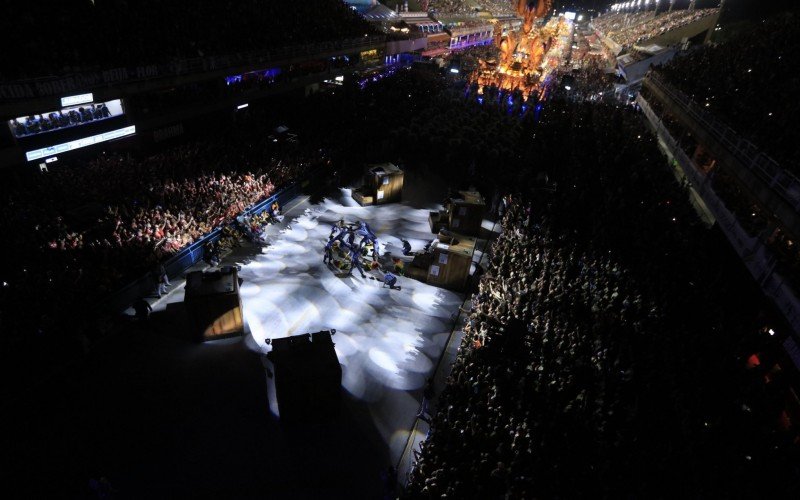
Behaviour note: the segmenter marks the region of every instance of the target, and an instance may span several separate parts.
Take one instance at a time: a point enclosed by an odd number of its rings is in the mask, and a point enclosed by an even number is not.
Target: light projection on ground
[[[392,438],[399,430],[408,428],[417,410],[416,392],[424,386],[445,346],[452,324],[452,317],[463,300],[458,294],[405,278],[400,278],[401,291],[382,288],[380,281],[361,278],[356,271],[352,277],[338,277],[322,262],[324,246],[333,224],[341,218],[349,222],[364,220],[370,225],[381,243],[381,250],[401,258],[401,238],[408,240],[416,251],[433,238],[427,223],[428,211],[401,204],[372,207],[357,207],[345,189],[338,200],[326,199],[293,219],[284,230],[269,239],[269,246],[242,267],[239,275],[243,280],[241,295],[248,332],[245,341],[250,349],[264,354],[268,349],[264,340],[335,328],[335,348],[343,369],[343,387],[353,398],[367,403],[375,425],[393,449]]]

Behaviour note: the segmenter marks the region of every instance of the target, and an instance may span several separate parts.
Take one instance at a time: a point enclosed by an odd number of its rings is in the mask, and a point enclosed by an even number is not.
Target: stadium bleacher
[[[374,33],[374,29],[340,0],[309,0],[293,3],[289,9],[284,4],[263,0],[205,2],[144,0],[135,2],[120,0],[45,0],[40,2],[18,2],[14,7],[14,16],[3,16],[0,26],[9,43],[0,56],[0,81],[65,74],[89,69],[93,70],[167,62],[177,59],[279,48],[285,46],[358,37]]]
[[[334,191],[365,164],[400,158],[413,181],[436,176],[484,191],[500,232],[477,264],[461,343],[441,394],[426,393],[419,413],[431,424],[401,498],[454,498],[674,498],[797,497],[800,419],[788,361],[780,369],[751,353],[778,350],[789,333],[718,230],[702,223],[635,105],[613,99],[612,81],[592,38],[575,42],[572,61],[552,74],[555,90],[539,100],[488,85],[480,90],[431,64],[425,70],[382,66],[378,53],[368,81],[339,85],[334,92],[284,94],[233,103],[303,73],[304,60],[289,72],[272,68],[194,82],[123,97],[143,122],[182,112],[179,139],[124,153],[96,151],[85,159],[64,158],[40,170],[29,164],[6,170],[0,189],[0,226],[7,255],[0,277],[0,328],[7,358],[25,350],[38,363],[86,358],[90,343],[114,328],[105,314],[94,314],[101,300],[216,228],[223,228],[227,245],[241,240],[233,221],[247,207],[317,170]],[[0,58],[0,81],[257,50],[274,50],[289,44],[365,37],[374,30],[340,0],[311,0],[281,4],[264,0],[205,2],[140,0],[48,0],[21,3],[13,25],[6,18],[2,27],[13,42]],[[789,14],[724,43],[693,50],[656,71],[792,169],[797,166],[797,102],[790,97],[796,80],[798,19]],[[717,12],[709,10],[601,16],[593,21],[595,29],[626,48]],[[59,113],[5,118],[16,142],[63,134],[54,130],[107,119],[102,110],[82,110],[74,122]],[[751,214],[746,229],[754,237],[770,228],[769,216],[747,201],[731,178],[722,174],[712,181],[739,217]],[[433,0],[430,8],[460,14],[513,12],[513,2],[502,0]],[[118,444],[102,442],[81,451],[87,462],[115,461],[118,475],[136,476]],[[92,363],[80,366],[74,392],[98,418],[106,418],[80,384],[95,374]],[[272,134],[277,118],[293,120],[303,140],[281,145]],[[167,459],[183,459],[194,450],[181,442],[189,434],[177,434],[163,445]],[[167,473],[158,479],[185,496],[198,496],[197,486]],[[54,432],[79,426],[77,436],[92,436],[90,423],[60,422],[57,407],[52,416]],[[287,463],[281,489],[307,479],[308,471]],[[773,231],[774,250],[794,246],[790,256],[800,270],[796,244],[786,235]],[[29,485],[38,471],[25,454],[17,481]],[[205,102],[224,101],[225,112],[192,115]],[[321,251],[324,240],[294,243],[301,251]],[[184,416],[165,397],[162,411],[170,417]],[[412,405],[418,387],[396,391]],[[219,478],[220,490],[235,491],[228,476]],[[483,47],[471,53],[486,58],[494,49]],[[446,315],[432,320],[450,330]],[[124,497],[136,497],[134,479]],[[253,384],[263,397],[263,376]],[[398,498],[392,483],[384,497]],[[133,343],[150,342],[149,331]],[[482,23],[465,14],[465,25]],[[54,461],[70,451],[58,449]]]
[[[708,16],[719,14],[719,8],[710,9],[684,10],[677,10],[656,15],[651,12],[642,12],[629,14],[614,13],[599,17],[592,22],[595,28],[625,49],[629,49],[633,45],[647,41],[665,33],[687,25]]]
[[[800,67],[800,21],[796,13],[787,13],[756,25],[754,29],[746,31],[720,44],[700,47],[672,60],[658,71],[666,80],[713,114],[724,121],[738,133],[762,149],[785,169],[800,175],[800,154],[795,146],[800,140],[800,116],[797,99],[791,97],[795,92],[796,68]]]

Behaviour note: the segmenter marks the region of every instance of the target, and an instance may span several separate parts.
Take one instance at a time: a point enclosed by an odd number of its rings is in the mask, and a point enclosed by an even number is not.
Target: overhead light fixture
[[[61,98],[61,103],[62,107],[72,106],[89,102],[93,101],[93,93],[82,94],[73,96],[69,96]]]

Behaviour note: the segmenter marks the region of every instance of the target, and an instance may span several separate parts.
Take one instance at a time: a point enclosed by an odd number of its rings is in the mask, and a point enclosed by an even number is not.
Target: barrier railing
[[[198,262],[203,259],[205,246],[209,243],[217,241],[221,236],[225,225],[217,228],[178,252],[164,263],[165,270],[171,278],[179,275]],[[103,302],[103,309],[110,312],[124,311],[135,300],[140,297],[152,294],[155,289],[155,282],[152,276],[148,273],[113,293]],[[298,182],[293,182],[264,200],[257,203],[245,209],[240,215],[252,216],[257,215],[265,211],[276,201],[282,206],[298,195],[300,187]]]
[[[685,112],[704,127],[708,132],[746,167],[767,184],[785,201],[796,210],[800,212],[800,179],[791,173],[785,170],[774,160],[768,156],[748,140],[742,138],[737,132],[708,112],[683,93],[662,80],[658,72],[652,71],[647,75],[647,81],[669,96]]]
[[[760,238],[749,236],[735,215],[728,209],[699,169],[683,150],[641,94],[637,98],[637,102],[658,136],[665,144],[694,188],[717,220],[718,225],[765,294],[772,299],[774,303],[784,316],[796,335],[800,335],[800,302],[794,290],[776,270],[777,259]]]
[[[79,90],[90,90],[95,87],[137,82],[166,77],[171,77],[236,67],[272,63],[304,56],[310,56],[335,51],[370,47],[387,41],[385,35],[374,35],[359,38],[290,46],[269,50],[263,50],[203,57],[181,59],[167,63],[82,71],[56,77],[46,77],[5,82],[0,83],[0,102],[59,95]]]

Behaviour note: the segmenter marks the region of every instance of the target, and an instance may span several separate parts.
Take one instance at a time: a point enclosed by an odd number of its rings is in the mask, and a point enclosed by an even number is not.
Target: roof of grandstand
[[[398,17],[397,13],[385,5],[379,3],[372,6],[367,7],[364,9],[359,9],[359,11],[366,20],[375,22],[380,21],[394,19]]]

